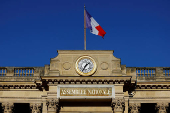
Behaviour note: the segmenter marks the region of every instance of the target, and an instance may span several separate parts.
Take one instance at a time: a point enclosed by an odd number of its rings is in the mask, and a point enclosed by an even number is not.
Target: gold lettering
[[[72,90],[72,94],[75,94],[75,90]]]
[[[103,92],[103,90],[99,90],[99,94],[102,94]]]
[[[103,93],[106,94],[106,90],[103,90]]]
[[[86,88],[82,87],[78,88],[71,87],[69,88],[61,88],[60,91],[60,95],[63,96],[111,96],[112,92],[112,88],[110,87],[111,88],[105,87],[98,88],[92,87],[84,87]]]
[[[66,94],[66,90],[62,90],[61,93],[62,94]]]
[[[87,90],[89,95],[90,93],[91,95],[91,91],[89,90]]]
[[[110,94],[110,90],[109,89],[107,94]]]

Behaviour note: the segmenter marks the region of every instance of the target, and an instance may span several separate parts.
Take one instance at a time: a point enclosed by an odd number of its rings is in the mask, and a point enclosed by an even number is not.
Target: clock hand
[[[83,72],[87,65],[91,63],[90,62],[88,63],[84,66],[84,67],[82,71]]]

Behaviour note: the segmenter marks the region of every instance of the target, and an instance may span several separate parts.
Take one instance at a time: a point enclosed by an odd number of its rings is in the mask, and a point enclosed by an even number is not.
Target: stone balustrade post
[[[3,113],[13,113],[13,109],[14,105],[13,103],[2,103],[2,105]]]
[[[165,102],[159,102],[161,103],[157,103],[156,107],[157,113],[167,113],[167,110],[169,106],[169,103]]]
[[[41,103],[30,103],[31,113],[41,113]]]
[[[113,113],[124,113],[125,104],[125,100],[123,99],[112,99],[111,108],[112,106]]]
[[[44,76],[48,76],[49,74],[50,69],[50,65],[45,65],[44,74]]]
[[[48,99],[46,105],[47,103],[47,113],[58,113],[60,109],[59,103],[59,99]]]
[[[156,77],[160,77],[163,76],[163,68],[161,67],[156,67]]]
[[[6,76],[14,76],[14,67],[9,67],[7,68],[7,72]]]
[[[127,67],[126,70],[126,75],[128,76],[132,76],[132,82],[135,82],[136,80],[136,68],[134,67],[129,67],[131,68]]]
[[[129,104],[130,112],[131,113],[140,113],[141,104],[139,103],[131,103]]]

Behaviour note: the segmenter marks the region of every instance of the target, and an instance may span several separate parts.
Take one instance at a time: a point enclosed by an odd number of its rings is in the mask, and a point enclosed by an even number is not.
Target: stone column
[[[140,103],[131,103],[129,104],[130,112],[131,113],[140,113],[140,109],[141,105]]]
[[[13,110],[12,112],[14,105],[13,103],[2,103],[2,106],[4,113],[13,113]]]
[[[157,113],[167,113],[167,110],[169,106],[169,103],[163,102],[159,102],[161,103],[157,103],[156,107],[157,111]]]
[[[31,113],[41,113],[41,103],[30,103]]]
[[[125,100],[123,99],[112,99],[111,108],[112,106],[113,113],[124,113],[125,104]]]
[[[58,113],[60,109],[59,103],[59,99],[48,99],[47,102],[47,113]]]
[[[43,104],[42,113],[47,113],[47,106],[46,101],[43,101]]]

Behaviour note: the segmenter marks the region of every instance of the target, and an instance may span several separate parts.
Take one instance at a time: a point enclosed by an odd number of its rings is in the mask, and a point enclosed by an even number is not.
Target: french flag
[[[94,19],[85,9],[85,11],[86,15],[85,13],[86,19],[86,28],[89,28],[91,33],[97,35],[102,36],[104,39],[104,36],[106,33],[102,28]]]

